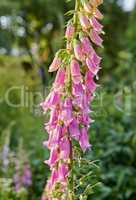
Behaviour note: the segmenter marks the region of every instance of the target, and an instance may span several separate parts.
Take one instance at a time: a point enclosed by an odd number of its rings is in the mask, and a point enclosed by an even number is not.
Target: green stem
[[[80,0],[76,0],[75,5],[75,13],[73,18],[74,18],[73,22],[75,27],[75,34],[77,32],[78,22],[78,13],[80,4]]]
[[[68,195],[68,199],[70,200],[74,200],[74,182],[73,167],[73,146],[72,141],[70,136],[69,134],[70,148],[70,165],[69,165],[71,170],[71,174],[69,186],[69,190],[70,190]],[[75,28],[75,36],[76,38],[76,34],[78,27],[78,13],[80,5],[80,0],[75,0],[75,13],[73,17],[73,24]],[[70,94],[72,89],[71,87],[72,83],[71,85],[71,73],[70,66],[68,66],[67,70],[68,74],[68,78],[69,82],[68,80],[70,86],[69,88],[70,90]]]

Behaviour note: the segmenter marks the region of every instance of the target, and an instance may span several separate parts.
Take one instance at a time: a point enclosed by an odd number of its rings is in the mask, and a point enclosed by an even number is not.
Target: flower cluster
[[[83,0],[77,0],[75,13],[72,19],[68,23],[65,34],[67,42],[66,49],[60,50],[57,53],[52,63],[49,68],[49,73],[58,70],[56,76],[53,86],[50,93],[46,99],[41,105],[45,113],[50,109],[50,117],[49,122],[44,125],[49,135],[48,140],[43,143],[50,151],[50,158],[44,163],[48,164],[51,170],[51,175],[48,181],[45,189],[45,193],[42,198],[42,200],[57,200],[68,199],[68,190],[69,186],[68,179],[72,166],[73,152],[72,140],[75,140],[79,142],[81,148],[84,152],[91,147],[87,133],[90,125],[93,120],[90,119],[90,103],[93,99],[94,93],[97,87],[94,79],[98,77],[98,72],[100,68],[101,57],[98,56],[94,48],[94,44],[101,47],[103,41],[100,36],[103,28],[99,21],[104,17],[98,9],[98,7],[102,2],[102,0],[93,0],[89,1]]]
[[[22,167],[21,165],[21,169],[19,163],[16,163],[16,172],[13,178],[14,187],[16,192],[18,192],[23,188],[21,187],[27,188],[31,186],[32,184],[32,176],[30,168],[28,163],[24,163]]]

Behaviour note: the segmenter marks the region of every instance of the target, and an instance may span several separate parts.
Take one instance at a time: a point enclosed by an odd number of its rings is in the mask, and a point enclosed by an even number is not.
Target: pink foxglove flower
[[[81,134],[79,142],[81,147],[83,151],[85,151],[91,147],[91,145],[90,145],[88,136],[87,132],[87,128],[84,127],[80,129]]]
[[[74,120],[71,122],[69,126],[69,130],[71,137],[77,140],[79,140],[80,132],[79,128],[79,124],[78,124],[76,119],[72,119]]]
[[[100,65],[100,63],[102,59],[101,57],[97,55],[95,51],[94,51],[92,55],[92,60],[97,64],[95,65]]]
[[[74,153],[73,140],[77,141],[84,152],[92,147],[89,142],[88,129],[93,121],[90,117],[90,104],[94,97],[94,93],[98,85],[95,83],[94,78],[97,77],[100,69],[101,57],[95,52],[95,45],[102,46],[103,39],[100,36],[103,27],[98,20],[102,19],[103,16],[97,7],[102,3],[102,0],[89,0],[87,1],[82,1],[82,3],[76,6],[76,11],[74,12],[74,16],[67,26],[65,34],[66,42],[66,48],[57,53],[48,71],[52,72],[58,70],[56,76],[53,86],[50,93],[41,105],[45,113],[48,109],[50,113],[49,121],[45,123],[45,129],[48,134],[48,140],[43,143],[50,151],[50,155],[48,160],[44,162],[50,166],[51,174],[47,182],[46,188],[41,200],[57,200],[68,199],[71,192],[69,189],[69,180],[73,181],[71,174],[73,164],[72,160],[77,158]]]
[[[52,72],[57,70],[61,65],[61,60],[56,54],[56,56],[53,61],[49,68],[49,72]]]
[[[79,20],[80,18],[81,27],[82,25],[83,29],[89,29],[90,27],[90,22],[88,17],[80,13]]]
[[[72,79],[75,84],[78,84],[81,80],[80,66],[77,60],[73,59],[72,60],[70,65],[71,71],[71,73]]]
[[[53,166],[55,165],[58,159],[58,149],[56,148],[52,149],[51,150],[50,156],[49,160],[45,161],[45,163],[52,167]]]
[[[92,93],[96,90],[97,86],[97,85],[94,81],[92,75],[92,74],[89,70],[86,74],[85,79],[86,88],[90,90]]]
[[[89,55],[93,53],[94,51],[93,46],[92,48],[91,43],[88,37],[82,36],[80,38],[83,50],[85,54]]]
[[[84,54],[81,43],[76,40],[74,42],[74,51],[76,59],[80,61],[84,60]]]
[[[55,87],[63,86],[65,79],[65,70],[62,68],[60,68],[57,73],[54,84]]]
[[[102,20],[104,16],[103,15],[97,8],[95,12],[95,17],[100,20]]]
[[[95,17],[92,17],[90,20],[90,22],[95,31],[101,32],[103,27],[97,20]]]
[[[77,97],[77,96],[81,96],[80,97],[83,95],[83,87],[81,83],[75,84],[73,82],[72,89],[72,94]]]
[[[59,181],[62,183],[66,184],[66,179],[68,175],[69,171],[69,167],[68,164],[61,163],[58,170]]]
[[[86,64],[89,70],[95,75],[97,75],[97,74],[99,70],[99,66],[97,66],[97,65],[91,57],[88,57],[86,60]]]
[[[94,42],[96,45],[101,46],[102,46],[102,43],[103,41],[99,35],[97,31],[93,30],[91,30],[90,37],[93,43]]]
[[[48,96],[46,100],[45,99],[45,103],[44,101],[41,105],[43,109],[45,112],[50,108],[52,108],[52,107],[57,105],[60,101],[60,96],[59,92],[55,91],[52,91]]]
[[[64,160],[68,160],[70,155],[70,142],[68,138],[69,137],[63,137],[60,141],[60,159]]]

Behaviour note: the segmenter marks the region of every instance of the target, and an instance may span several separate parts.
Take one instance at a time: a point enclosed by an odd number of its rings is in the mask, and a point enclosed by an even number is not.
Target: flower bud
[[[73,37],[75,30],[74,26],[73,26],[70,22],[67,26],[65,34],[65,36],[67,39],[71,39]]]

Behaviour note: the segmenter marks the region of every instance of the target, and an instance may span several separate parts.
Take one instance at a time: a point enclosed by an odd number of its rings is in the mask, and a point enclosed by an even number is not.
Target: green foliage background
[[[3,133],[12,122],[14,122],[10,130],[11,135],[10,146],[11,150],[16,152],[20,137],[24,139],[24,147],[28,154],[33,176],[33,184],[29,192],[31,195],[27,197],[22,197],[23,200],[35,200],[39,199],[45,184],[49,171],[43,162],[48,156],[48,151],[43,149],[42,142],[47,136],[43,129],[44,119],[38,106],[35,106],[42,100],[38,98],[37,91],[45,97],[52,82],[53,76],[48,73],[48,66],[56,50],[63,46],[64,42],[63,37],[66,21],[69,16],[64,15],[68,10],[73,9],[73,2],[67,3],[63,0],[2,0],[0,2],[0,137],[2,137]],[[125,12],[119,4],[117,0],[105,0],[104,4],[101,8],[104,13],[105,17],[103,21],[105,33],[104,38],[104,49],[98,51],[103,57],[102,69],[100,73],[100,80],[97,82],[101,85],[96,93],[96,97],[91,108],[95,111],[92,116],[95,120],[90,129],[90,138],[92,145],[92,151],[86,156],[93,160],[98,159],[100,167],[100,173],[99,178],[102,183],[88,199],[93,200],[136,200],[136,119],[136,79],[136,8],[130,12]],[[10,87],[19,87],[27,94],[31,95],[28,106],[23,106],[13,107],[8,105],[6,101],[6,94]],[[10,94],[10,99],[14,104],[20,102],[20,89],[14,89]],[[12,194],[1,200],[14,200],[19,198]],[[44,71],[44,75],[40,76],[40,71]],[[0,173],[0,178],[10,178],[4,177]]]

